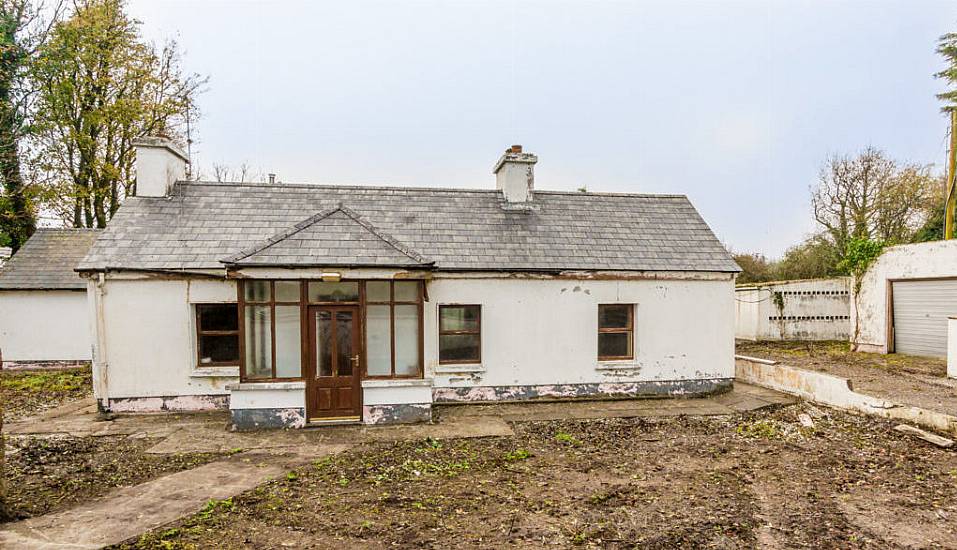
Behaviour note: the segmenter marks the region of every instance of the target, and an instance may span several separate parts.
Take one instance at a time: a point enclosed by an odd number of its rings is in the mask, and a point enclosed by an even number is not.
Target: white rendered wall
[[[851,314],[852,340],[855,320],[859,318],[859,332],[855,342],[855,348],[860,351],[888,353],[887,335],[888,293],[889,280],[946,277],[957,277],[957,240],[950,240],[888,247],[870,268],[863,278],[856,305],[852,301]]]
[[[734,378],[733,282],[729,276],[726,280],[621,280],[523,279],[435,279],[428,284],[429,301],[425,305],[425,376],[433,376],[435,386],[493,386],[538,385]],[[482,305],[482,372],[464,375],[450,374],[456,367],[438,364],[438,305],[456,303]],[[598,304],[635,304],[635,361],[600,363],[597,358]],[[626,370],[612,372],[601,367],[619,366]]]
[[[751,340],[848,340],[850,336],[850,300],[851,282],[849,278],[837,278],[790,281],[738,286],[735,291],[735,338]],[[780,293],[783,306],[780,310],[774,299],[775,293]]]
[[[104,348],[94,363],[96,397],[113,399],[139,397],[155,397],[197,395],[227,395],[226,384],[238,381],[238,368],[228,370],[198,369],[193,304],[236,302],[236,282],[200,279],[187,280],[167,280],[143,278],[136,280],[106,279],[102,296],[103,332],[98,339],[98,345]],[[212,371],[230,375],[224,376],[208,376]]]
[[[90,328],[85,291],[53,290],[31,290],[27,291],[0,291],[0,347],[4,361],[89,361],[92,356],[92,333]]]

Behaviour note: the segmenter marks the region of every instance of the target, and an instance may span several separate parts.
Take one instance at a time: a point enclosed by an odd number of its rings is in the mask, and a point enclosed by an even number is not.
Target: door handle
[[[357,367],[359,366],[360,356],[357,354],[351,358],[351,360],[354,366]]]

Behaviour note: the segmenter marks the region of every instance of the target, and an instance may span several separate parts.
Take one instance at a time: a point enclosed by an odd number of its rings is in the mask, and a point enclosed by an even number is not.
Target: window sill
[[[448,374],[471,373],[481,373],[487,371],[482,364],[444,364],[434,367],[433,372],[436,374]]]
[[[607,361],[600,361],[595,368],[599,371],[609,371],[613,372],[618,371],[631,371],[638,370],[642,368],[641,364],[634,360],[611,360]]]
[[[237,378],[240,376],[239,367],[200,367],[194,368],[190,375],[193,378]]]
[[[230,391],[251,391],[274,390],[305,390],[305,381],[296,381],[294,382],[247,382],[231,384],[226,385],[226,389]]]
[[[416,378],[414,379],[371,379],[363,380],[361,383],[362,388],[382,388],[405,387],[432,387],[432,379],[422,379]]]

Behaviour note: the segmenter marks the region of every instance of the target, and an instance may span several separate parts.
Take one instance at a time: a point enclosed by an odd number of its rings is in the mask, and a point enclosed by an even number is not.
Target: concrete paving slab
[[[221,500],[253,488],[271,478],[281,475],[290,469],[320,457],[343,451],[349,445],[327,445],[303,448],[296,453],[285,455],[261,453],[244,453],[189,470],[169,475],[135,486],[120,489],[101,499],[64,511],[46,515],[7,525],[0,533],[0,548],[42,549],[46,550],[99,548],[106,545],[116,544],[200,510],[210,500]]]

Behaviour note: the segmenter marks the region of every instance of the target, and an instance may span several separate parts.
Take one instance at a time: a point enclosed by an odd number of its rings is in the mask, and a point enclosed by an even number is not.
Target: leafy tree
[[[36,214],[30,187],[24,177],[22,163],[23,140],[29,135],[32,98],[35,91],[34,83],[29,77],[29,67],[38,47],[46,39],[51,22],[56,21],[60,13],[59,5],[45,11],[43,5],[35,5],[32,0],[0,0],[0,233],[5,233],[15,251],[25,242],[36,228]],[[45,19],[41,13],[46,13],[50,16]]]
[[[841,274],[837,267],[839,256],[833,245],[824,235],[819,234],[810,237],[803,242],[788,249],[783,258],[776,264],[776,278],[782,280],[809,279],[833,277]]]
[[[195,98],[206,81],[194,74],[185,74],[181,68],[181,53],[174,41],[158,49],[141,38],[138,22],[126,15],[124,0],[81,0],[68,18],[54,26],[49,39],[41,48],[32,73],[39,86],[37,113],[38,146],[44,160],[40,167],[58,183],[48,188],[47,205],[73,227],[104,227],[126,197],[135,193],[132,141],[139,137],[162,134],[183,141],[187,118],[196,116]]]
[[[754,283],[772,281],[774,278],[775,265],[763,255],[758,253],[741,253],[737,254],[733,254],[733,258],[742,270],[737,279],[737,283]]]
[[[945,112],[957,110],[957,33],[948,33],[940,37],[936,51],[943,57],[946,63],[946,68],[934,75],[946,81],[948,85],[948,90],[936,96],[945,104],[941,109]]]

